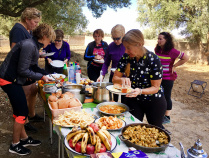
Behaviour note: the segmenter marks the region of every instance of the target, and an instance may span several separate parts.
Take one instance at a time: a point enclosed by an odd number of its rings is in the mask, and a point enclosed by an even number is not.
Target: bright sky
[[[117,9],[117,11],[113,11],[115,10],[109,8],[105,11],[101,17],[96,19],[97,18],[93,17],[91,12],[87,7],[83,7],[83,12],[84,14],[87,18],[89,22],[86,30],[88,30],[91,32],[93,32],[95,30],[100,28],[101,29],[106,33],[111,33],[111,29],[117,24],[122,24],[125,28],[126,32],[130,30],[131,29],[138,29],[142,31],[143,31],[143,29],[140,25],[140,23],[136,21],[137,17],[138,17],[137,12],[137,0],[131,0],[132,5],[127,8]],[[173,30],[172,33],[176,38],[180,38],[182,36],[178,35],[178,30]]]
[[[115,10],[109,8],[105,11],[101,17],[96,19],[97,18],[93,17],[91,12],[87,7],[83,7],[83,12],[84,14],[87,18],[89,22],[89,23],[86,30],[88,30],[91,32],[92,32],[97,29],[101,28],[105,33],[111,33],[111,29],[117,24],[122,24],[125,28],[127,33],[130,29],[138,29],[143,30],[141,29],[140,28],[140,23],[138,22],[136,22],[137,16],[137,4],[136,0],[131,0],[132,4],[129,8],[127,8],[117,9],[117,11],[113,11]]]

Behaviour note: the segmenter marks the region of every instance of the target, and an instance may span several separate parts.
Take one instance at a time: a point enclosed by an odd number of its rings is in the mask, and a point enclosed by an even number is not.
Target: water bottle
[[[80,73],[81,75],[81,68],[78,62],[77,64],[77,69],[76,73]]]
[[[75,83],[75,75],[72,63],[69,70],[68,79],[68,81],[74,83]]]

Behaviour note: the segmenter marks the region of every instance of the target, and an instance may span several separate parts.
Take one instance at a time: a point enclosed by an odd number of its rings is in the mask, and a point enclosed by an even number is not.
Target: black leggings
[[[25,94],[21,85],[13,84],[7,84],[9,85],[2,86],[2,90],[3,88],[4,92],[6,92],[8,96],[13,109],[13,114],[16,116],[25,116],[26,119],[28,115],[28,110],[27,101],[25,95]]]
[[[91,64],[90,64],[88,68],[87,67],[87,71],[89,79],[94,81],[95,83],[96,81],[100,75],[100,72],[102,68],[102,66],[100,66],[98,67]]]
[[[167,104],[167,110],[171,110],[172,109],[172,105],[171,94],[174,82],[175,81],[169,80],[162,80],[161,86],[162,85],[164,89],[164,93]]]
[[[148,123],[162,128],[163,117],[164,117],[166,109],[166,101],[164,96],[160,97],[162,98],[154,98],[150,101],[138,101],[137,98],[131,98],[125,97],[125,101],[126,105],[128,105],[131,111],[129,112],[133,115],[138,119],[141,121],[143,121],[144,114],[146,114],[146,116]]]

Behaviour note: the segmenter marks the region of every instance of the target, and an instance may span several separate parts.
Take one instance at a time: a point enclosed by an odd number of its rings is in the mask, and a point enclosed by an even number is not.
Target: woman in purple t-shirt
[[[174,81],[177,77],[177,75],[175,71],[175,68],[183,64],[188,61],[189,57],[186,54],[175,49],[174,50],[174,45],[172,37],[170,33],[166,32],[161,32],[158,37],[158,42],[155,48],[155,52],[158,56],[160,59],[161,63],[163,67],[163,74],[162,83],[161,83],[164,89],[164,92],[167,104],[167,108],[164,119],[163,123],[170,123],[170,116],[172,107],[171,94],[172,89],[174,82]],[[174,63],[177,58],[179,59],[174,65]]]
[[[108,71],[107,71],[110,64],[112,62],[111,68],[116,68],[119,61],[122,56],[125,52],[125,48],[122,43],[122,39],[125,34],[125,27],[119,24],[112,28],[111,33],[113,41],[108,47],[108,50],[104,60],[104,63],[102,67],[102,81],[103,79]],[[109,80],[109,82],[112,82],[113,74],[115,73],[111,72]],[[97,82],[100,82],[100,76],[97,80]]]
[[[53,60],[60,60],[67,64],[67,63],[70,59],[71,54],[70,51],[70,47],[68,43],[64,41],[63,40],[64,36],[64,32],[62,30],[56,29],[58,30],[55,30],[56,35],[56,39],[54,43],[52,43],[49,45],[44,49],[47,53],[54,52],[55,52],[55,54],[51,56],[45,58],[45,70],[49,73],[55,73],[53,72],[59,73],[63,73],[63,67],[59,68],[52,67],[50,64]]]

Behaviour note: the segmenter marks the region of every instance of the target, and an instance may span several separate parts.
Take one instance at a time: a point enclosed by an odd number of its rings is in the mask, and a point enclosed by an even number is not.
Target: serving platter
[[[75,153],[76,154],[84,156],[89,156],[91,155],[87,154],[80,153],[76,151],[70,147],[68,142],[66,138],[68,136],[65,136],[64,141],[65,147],[69,150]],[[117,142],[115,136],[110,133],[111,137],[112,147],[111,145],[111,150],[109,152],[113,151],[116,147],[117,146]]]
[[[126,123],[123,119],[117,118],[122,121],[123,125],[122,123],[122,127],[115,129],[106,129],[109,131],[116,131],[120,130],[127,125],[126,124]],[[99,118],[95,120],[95,123],[98,123],[100,118]]]
[[[60,77],[63,79],[66,77],[64,74],[51,74],[53,76],[52,78],[50,75],[45,75],[53,81],[55,80],[54,78],[55,78],[59,80]],[[55,77],[53,78],[53,77]]]
[[[55,54],[55,52],[50,52],[52,53],[45,53],[39,56],[44,57],[51,56]]]
[[[94,59],[93,58],[94,62],[99,63],[104,63],[104,59],[98,60],[99,59]]]
[[[116,102],[103,102],[99,104],[96,106],[96,107],[99,112],[105,115],[109,115],[116,116],[124,115],[125,113],[129,111],[129,107],[126,105],[122,103]],[[126,111],[121,113],[115,114],[111,113],[107,113],[100,110],[100,106],[101,107],[105,105],[117,105],[123,107],[125,110]]]
[[[53,60],[50,64],[54,67],[60,68],[65,66],[64,65],[65,63],[63,61],[59,60]]]
[[[114,88],[114,85],[110,85],[106,86],[106,89],[110,91],[112,93],[117,94],[126,95],[126,94],[131,92],[132,90],[132,88],[128,88],[128,92],[126,93],[122,93],[121,90]]]
[[[140,150],[144,152],[151,153],[165,151],[166,148],[168,147],[171,140],[171,138],[168,132],[165,130],[157,126],[149,124],[143,123],[132,123],[127,125],[121,130],[121,134],[118,136],[122,142],[123,141],[128,147],[133,147],[138,150]],[[133,143],[127,139],[126,140],[123,136],[124,131],[130,126],[136,126],[139,125],[142,127],[145,126],[147,128],[154,128],[159,130],[159,132],[164,132],[165,134],[168,138],[168,144],[162,144],[158,147],[147,147],[138,145]]]

